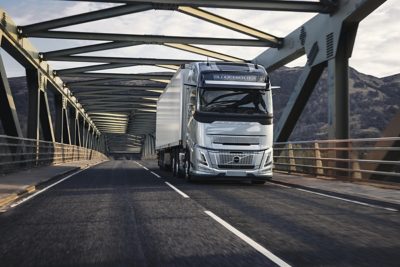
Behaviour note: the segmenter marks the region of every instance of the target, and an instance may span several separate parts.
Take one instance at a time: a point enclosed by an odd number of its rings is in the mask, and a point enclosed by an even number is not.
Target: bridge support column
[[[18,137],[24,137],[21,129],[20,124],[16,110],[14,99],[11,91],[3,62],[1,55],[0,56],[0,117],[2,124],[4,132],[6,135]],[[1,42],[1,36],[2,36],[0,31],[0,44]]]
[[[77,110],[75,110],[75,116],[76,132],[76,144],[77,146],[81,146],[82,142],[81,144],[81,129],[80,125],[79,114]]]
[[[61,94],[56,94],[55,97],[55,117],[56,121],[55,122],[55,138],[56,142],[62,143],[63,141],[63,98]]]
[[[77,133],[76,116],[76,111],[74,108],[70,108],[69,111],[70,130],[71,138],[71,143],[72,145],[76,145],[77,143]]]
[[[39,85],[40,79],[40,75],[36,69],[26,69],[26,74],[28,89],[28,128],[27,137],[31,139],[39,140],[40,134],[40,114],[39,110],[40,104],[40,90]]]
[[[328,61],[328,138],[332,140],[334,139],[338,140],[350,138],[349,131],[349,59],[351,56],[355,39],[358,26],[358,22],[351,25],[344,24],[340,34],[336,56]],[[340,159],[349,159],[349,152],[341,150],[334,150],[331,154],[332,157]],[[343,168],[347,169],[349,166],[348,162],[331,162],[331,167]],[[334,147],[348,148],[348,142],[340,142],[332,145]],[[335,173],[339,176],[347,176],[352,173],[340,172]]]

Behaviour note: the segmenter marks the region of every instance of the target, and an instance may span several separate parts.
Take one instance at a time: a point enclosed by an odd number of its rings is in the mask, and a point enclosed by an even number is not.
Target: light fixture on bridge
[[[152,89],[150,90],[145,90],[148,92],[162,93],[164,92],[164,90],[160,90]]]
[[[153,101],[158,101],[158,98],[144,97],[143,98],[143,99]]]
[[[157,105],[155,104],[140,104],[140,105],[148,107],[157,107]]]
[[[152,81],[163,83],[164,83],[168,84],[170,81],[171,80],[159,79],[149,79]]]
[[[151,112],[155,113],[158,111],[155,109],[136,109],[139,111],[147,112]]]

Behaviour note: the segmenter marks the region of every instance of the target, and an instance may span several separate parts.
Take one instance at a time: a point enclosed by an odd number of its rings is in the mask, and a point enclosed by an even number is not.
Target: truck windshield
[[[265,90],[247,89],[222,89],[202,88],[199,93],[200,111],[207,112],[228,113],[251,114],[268,114],[272,108],[270,105],[272,104],[270,91]]]

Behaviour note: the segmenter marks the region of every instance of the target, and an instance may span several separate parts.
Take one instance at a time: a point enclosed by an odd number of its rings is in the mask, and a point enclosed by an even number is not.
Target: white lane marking
[[[27,197],[22,199],[11,205],[9,206],[12,208],[16,207],[25,202],[31,199],[44,192],[58,184],[70,178],[75,175],[80,173],[92,166],[88,166],[90,167],[85,167],[85,168],[78,171],[70,175],[69,175],[62,179],[42,189]],[[95,166],[94,164],[93,166]]]
[[[166,184],[178,193],[184,198],[190,198],[188,195],[181,191],[177,188],[171,184],[167,182],[164,183]]]
[[[143,167],[143,165],[136,161],[134,161],[136,164],[142,167]]]
[[[135,161],[136,165],[137,164],[146,170],[149,171],[149,169],[143,165]]]
[[[189,196],[174,186],[168,182],[165,181],[166,186],[167,185],[182,196],[184,198],[190,198]],[[157,177],[157,178],[161,178],[161,176],[152,171],[151,172],[148,168],[135,161],[135,163],[136,163],[143,168],[148,171],[150,171],[150,173]]]
[[[161,176],[156,173],[152,171],[150,171],[151,173],[152,174],[158,178],[161,178]]]
[[[300,191],[318,195],[327,197],[335,199],[353,203],[365,206],[382,209],[395,212],[398,212],[398,210],[393,208],[389,208],[377,205],[367,203],[353,200],[343,198],[330,195],[316,192],[304,189],[299,188],[295,188],[295,189]]]
[[[207,211],[203,211],[208,215],[227,229],[237,236],[256,250],[275,263],[279,266],[283,266],[290,267],[290,265],[278,257],[261,245],[246,235],[241,232],[225,221],[213,213],[213,212],[206,210]]]
[[[287,188],[294,188],[289,186],[284,185],[271,182],[267,181],[267,183],[280,187]]]

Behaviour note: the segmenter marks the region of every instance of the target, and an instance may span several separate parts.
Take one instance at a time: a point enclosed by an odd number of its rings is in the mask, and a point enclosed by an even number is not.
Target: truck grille
[[[235,153],[220,153],[219,156],[219,160],[218,165],[252,165],[253,163],[253,154]]]
[[[254,169],[255,166],[253,165],[219,165],[217,166],[221,169]]]
[[[213,142],[214,144],[233,145],[259,145],[260,142],[259,137],[243,136],[214,136],[213,138]]]

